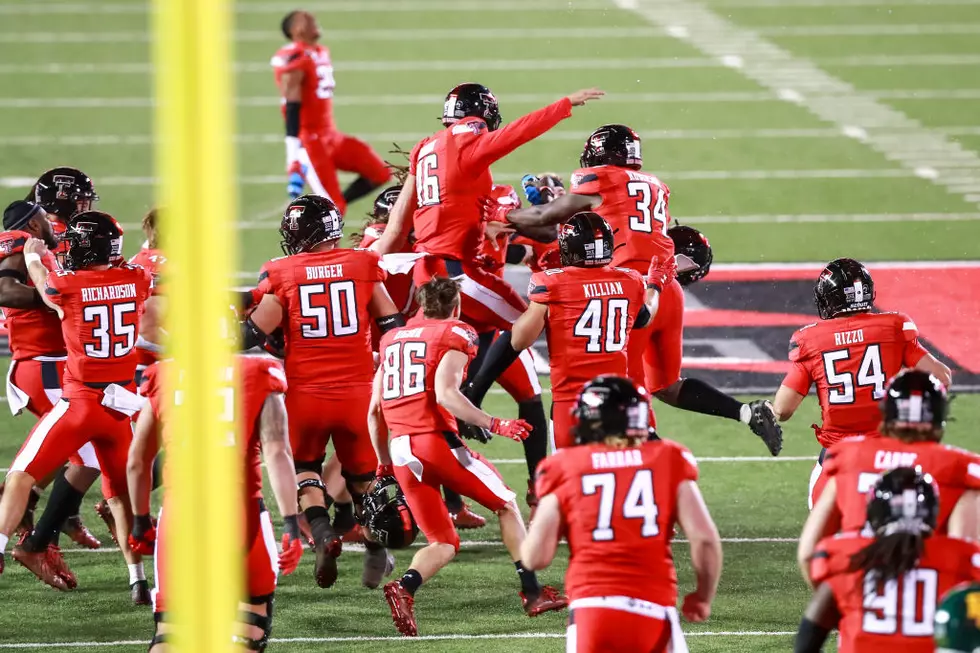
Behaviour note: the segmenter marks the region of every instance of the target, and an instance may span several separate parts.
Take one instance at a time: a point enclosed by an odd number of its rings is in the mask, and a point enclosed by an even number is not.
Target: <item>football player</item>
[[[656,177],[642,171],[641,140],[634,130],[620,123],[598,127],[588,138],[580,158],[581,168],[572,174],[570,192],[549,203],[511,212],[506,218],[522,229],[562,223],[578,211],[596,211],[608,221],[617,235],[612,264],[645,274],[653,258],[663,262],[675,256],[674,242],[668,234],[671,219],[668,207],[670,188]],[[777,456],[782,446],[782,432],[767,401],[745,404],[698,379],[681,377],[684,298],[680,283],[673,272],[666,280],[660,299],[660,308],[644,338],[632,338],[628,353],[630,376],[667,404],[683,409],[743,422],[763,440],[772,455]]]
[[[158,209],[152,208],[143,218],[141,227],[145,236],[145,240],[140,250],[128,261],[132,265],[139,265],[150,271],[154,278],[154,301],[148,303],[141,324],[141,336],[136,347],[138,356],[136,386],[141,386],[142,371],[155,362],[162,350],[163,330],[163,315],[166,309],[160,281],[167,259],[158,246],[158,232],[157,227]]]
[[[303,550],[298,517],[297,489],[283,397],[286,390],[286,378],[280,363],[271,359],[238,355],[235,360],[235,370],[229,377],[239,382],[226,397],[230,401],[238,400],[241,422],[246,431],[238,439],[243,465],[244,539],[240,544],[245,556],[247,600],[240,605],[243,634],[235,640],[249,650],[265,651],[272,624],[274,594],[278,572],[289,575],[298,566]],[[165,507],[161,509],[157,527],[153,526],[150,517],[151,466],[160,446],[160,430],[168,409],[164,401],[163,376],[170,372],[170,363],[155,363],[146,370],[141,394],[149,399],[149,405],[140,411],[129,453],[128,488],[135,515],[129,538],[130,545],[144,554],[156,553],[154,575],[156,586],[152,596],[157,630],[150,644],[150,652],[166,651],[166,626],[164,622],[168,556],[161,545],[166,527]],[[262,496],[262,461],[264,457],[273,492],[285,525],[281,552],[277,557],[274,529]]]
[[[66,230],[68,220],[76,213],[91,210],[99,199],[93,183],[89,176],[77,168],[62,166],[45,171],[38,179],[26,197],[26,201],[39,205],[47,212],[56,238],[60,241]],[[67,244],[60,242],[53,252],[60,256],[64,254]]]
[[[721,572],[722,554],[720,538],[697,485],[698,471],[694,457],[683,445],[656,437],[649,425],[649,395],[626,377],[600,376],[586,384],[576,401],[575,446],[569,447],[542,461],[537,478],[539,507],[521,551],[527,567],[540,570],[552,563],[560,538],[567,537],[571,560],[564,578],[570,601],[566,651],[570,653],[601,651],[641,651],[653,653],[687,651],[677,615],[677,583],[671,548],[675,525],[679,525],[690,542],[692,563],[698,587],[684,598],[681,611],[689,621],[700,622],[708,619]]]
[[[837,650],[841,653],[934,653],[933,622],[939,598],[959,583],[980,580],[980,547],[976,543],[935,533],[939,511],[939,495],[931,477],[917,468],[899,467],[883,475],[870,491],[866,517],[874,536],[866,537],[857,533],[844,533],[822,540],[812,560],[809,576],[816,588],[800,625],[794,649],[795,653],[818,653],[834,626],[840,633]]]
[[[827,480],[819,499],[810,513],[799,542],[798,560],[806,578],[811,555],[819,541],[837,531],[860,531],[864,526],[868,490],[884,471],[899,466],[917,466],[933,477],[942,498],[935,528],[937,533],[965,539],[980,539],[977,517],[980,513],[980,455],[941,443],[948,411],[947,391],[935,377],[917,370],[904,370],[890,382],[881,403],[880,437],[847,437],[827,450],[823,463],[823,473]]]
[[[330,199],[308,194],[291,202],[284,212],[280,229],[285,256],[266,263],[260,271],[258,290],[264,297],[244,323],[244,349],[263,343],[281,325],[285,333],[285,370],[290,389],[286,397],[292,448],[300,491],[300,504],[314,536],[316,555],[314,576],[319,587],[328,588],[336,581],[341,542],[329,519],[326,488],[321,477],[327,443],[332,440],[357,511],[374,477],[377,463],[366,425],[374,365],[369,324],[373,318],[381,333],[405,323],[382,284],[385,277],[378,254],[372,251],[338,248],[343,232],[343,219]],[[383,547],[368,542],[362,582],[373,589],[393,567],[393,560]]]
[[[519,441],[526,437],[530,426],[521,420],[507,420],[493,417],[472,405],[460,392],[467,366],[476,354],[478,337],[472,328],[459,320],[461,299],[456,281],[436,278],[421,287],[419,293],[420,312],[408,324],[383,336],[381,343],[381,364],[375,376],[369,418],[372,439],[379,461],[378,477],[395,475],[420,530],[425,534],[429,544],[415,553],[410,567],[400,579],[386,584],[384,591],[396,627],[405,636],[419,635],[413,605],[417,589],[453,559],[459,547],[459,537],[440,495],[439,486],[447,486],[497,514],[503,540],[516,567],[521,583],[521,600],[528,616],[563,608],[566,600],[554,588],[540,586],[534,573],[523,568],[519,552],[526,530],[513,492],[505,485],[496,469],[480,455],[466,447],[458,436],[457,418],[500,435]]]
[[[980,601],[980,583],[974,582],[963,584],[952,589],[943,598],[936,613],[935,620],[934,638],[937,646],[936,653],[975,653],[980,647],[980,622],[977,611]]]
[[[610,266],[614,249],[614,234],[608,223],[595,212],[582,212],[571,217],[559,230],[558,241],[562,267],[532,275],[528,292],[530,307],[514,325],[513,330],[500,336],[493,345],[467,393],[476,405],[480,405],[494,379],[547,329],[552,385],[552,413],[554,449],[572,445],[572,410],[579,391],[589,380],[602,373],[627,375],[627,344],[635,330],[647,326],[657,310],[656,303],[664,272],[654,267],[649,285],[635,270]]]
[[[136,362],[134,349],[144,303],[150,295],[153,277],[141,267],[125,265],[111,266],[113,259],[121,255],[122,236],[113,217],[99,211],[75,213],[66,226],[65,271],[50,271],[43,261],[48,252],[43,240],[32,238],[24,244],[24,256],[31,280],[46,305],[58,315],[68,353],[62,396],[37,424],[10,467],[0,508],[0,569],[8,539],[20,519],[33,483],[58,469],[71,455],[86,443],[92,443],[103,469],[103,494],[109,501],[117,528],[117,538],[130,569],[130,584],[134,603],[143,604],[150,600],[140,557],[125,542],[132,518],[126,488],[126,457],[131,439],[130,417],[137,411],[141,400],[131,391]]]
[[[289,195],[293,200],[301,194],[307,181],[315,194],[328,197],[334,202],[341,214],[345,213],[347,204],[367,195],[390,179],[391,173],[384,161],[366,142],[338,131],[334,121],[332,106],[335,84],[333,67],[329,50],[319,43],[321,31],[315,17],[307,11],[292,11],[283,18],[281,26],[283,34],[290,43],[280,48],[271,61],[281,96],[286,129],[285,145]],[[341,192],[337,170],[355,172],[359,177]]]
[[[827,449],[845,437],[861,435],[877,438],[881,415],[878,403],[885,395],[886,382],[904,368],[914,368],[936,376],[946,388],[951,383],[951,371],[919,343],[917,327],[910,317],[898,312],[873,313],[875,294],[874,281],[866,267],[853,259],[841,258],[830,262],[821,273],[814,288],[814,296],[820,322],[805,326],[794,333],[789,344],[789,360],[794,364],[776,393],[773,405],[780,422],[790,419],[801,404],[811,385],[815,384],[822,411],[822,425],[813,427],[822,450],[810,478],[809,506],[812,510],[826,482],[822,464]]]
[[[522,298],[507,282],[480,267],[476,262],[484,232],[482,200],[490,194],[492,185],[490,165],[570,117],[572,108],[601,97],[603,93],[595,89],[579,91],[503,126],[497,99],[487,87],[466,82],[451,89],[446,97],[442,120],[445,129],[419,142],[410,153],[408,175],[385,232],[377,245],[380,253],[397,251],[412,225],[416,238],[415,251],[428,254],[416,263],[414,274],[417,287],[434,277],[449,277],[461,282],[463,319],[481,332],[494,329],[507,330],[527,306]]]

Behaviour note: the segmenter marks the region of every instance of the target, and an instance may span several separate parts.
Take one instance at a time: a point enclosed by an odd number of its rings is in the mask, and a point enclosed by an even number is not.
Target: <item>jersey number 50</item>
[[[324,338],[330,335],[337,337],[353,335],[359,332],[355,285],[353,280],[346,280],[325,284],[310,284],[299,286],[301,317],[313,319],[313,324],[301,324],[301,333],[303,338]],[[317,303],[316,299],[329,293],[329,320],[327,306]]]

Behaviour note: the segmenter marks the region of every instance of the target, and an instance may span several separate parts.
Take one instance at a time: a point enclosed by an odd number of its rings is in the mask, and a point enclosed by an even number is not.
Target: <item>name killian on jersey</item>
[[[612,295],[620,295],[624,294],[621,282],[600,282],[596,283],[591,283],[583,284],[583,290],[586,298],[591,298]]]
[[[135,298],[137,294],[135,283],[117,285],[81,288],[82,302],[93,302],[110,300]]]

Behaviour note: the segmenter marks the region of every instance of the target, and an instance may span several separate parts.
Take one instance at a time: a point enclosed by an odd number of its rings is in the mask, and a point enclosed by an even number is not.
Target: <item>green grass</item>
[[[387,156],[394,138],[405,149],[438,126],[441,94],[457,82],[476,79],[494,88],[507,120],[580,87],[598,85],[609,92],[607,99],[584,108],[550,134],[494,165],[497,181],[516,183],[523,172],[574,170],[583,140],[596,125],[624,121],[643,134],[646,164],[672,188],[671,213],[676,218],[702,217],[718,262],[827,260],[845,254],[868,260],[980,259],[979,222],[948,220],[837,224],[731,220],[738,216],[977,212],[977,205],[917,177],[872,177],[899,167],[864,144],[842,135],[755,137],[754,130],[832,130],[800,106],[765,97],[765,89],[675,38],[609,31],[649,26],[613,4],[569,10],[565,0],[546,0],[512,11],[438,11],[360,11],[348,0],[343,11],[331,11],[332,0],[314,2],[337,66],[337,122]],[[0,24],[0,202],[22,197],[27,187],[16,183],[58,163],[77,165],[93,176],[102,198],[100,206],[131,226],[153,202],[153,162],[151,144],[76,144],[70,137],[148,137],[154,113],[151,107],[13,108],[7,99],[149,98],[154,81],[146,72],[37,73],[29,67],[56,64],[112,65],[150,61],[146,39],[99,39],[99,33],[143,34],[149,21],[148,13],[51,13],[6,14]],[[862,91],[977,89],[980,85],[977,67],[952,63],[881,66],[843,58],[930,55],[980,55],[977,35],[793,36],[772,31],[784,27],[980,23],[980,5],[813,6],[741,7],[729,0],[707,0],[723,17],[745,27],[764,29],[771,41]],[[22,642],[147,640],[152,628],[150,614],[129,606],[125,569],[118,554],[67,552],[82,586],[71,594],[59,594],[41,585],[14,563],[0,580],[0,645]],[[793,543],[727,543],[725,572],[711,621],[686,627],[694,653],[786,651],[792,637],[696,636],[704,632],[794,631],[808,595],[795,569]],[[502,634],[528,632],[561,634],[565,623],[559,614],[528,620],[518,608],[515,577],[501,545],[465,547],[457,560],[419,593],[418,610],[423,634]],[[701,485],[724,538],[793,538],[805,517],[809,461],[781,462],[703,462]],[[309,556],[295,576],[284,578],[278,595],[276,638],[386,636],[395,634],[381,596],[359,586],[360,554],[348,551],[341,559],[341,581],[329,592],[314,588]],[[252,33],[234,42],[236,62],[261,68],[236,73],[237,95],[269,98],[268,106],[239,106],[234,131],[253,140],[237,149],[238,175],[255,178],[282,175],[283,148],[271,72],[262,68],[279,45],[278,11],[256,11],[254,1],[236,15],[237,28]],[[274,229],[284,198],[284,183],[239,183],[238,214],[253,226],[238,231],[241,271],[252,273],[280,251]],[[659,406],[661,432],[685,443],[701,457],[764,456],[762,444],[739,425]],[[885,100],[929,127],[978,127],[978,100]],[[562,651],[561,639],[383,643],[398,650],[459,651]],[[510,34],[481,38],[383,39],[357,30],[516,29],[553,29],[551,38]],[[785,456],[814,456],[818,448],[808,427],[819,415],[810,399],[786,429]],[[948,439],[977,450],[980,438],[970,426],[980,420],[980,396],[958,398]],[[784,176],[816,170],[868,171],[853,178],[706,179],[710,172],[779,171]],[[29,428],[31,418],[12,419],[0,405],[0,465],[9,464]],[[753,100],[639,101],[636,94],[762,93]],[[278,643],[274,650],[374,651],[378,642]],[[484,449],[491,459],[520,459],[520,446],[498,440]],[[523,464],[501,464],[506,481],[522,493],[526,478]],[[675,546],[682,591],[692,586],[685,544]],[[18,42],[37,32],[92,35],[49,42]],[[456,62],[393,72],[377,62]],[[371,201],[354,203],[347,216],[348,230],[358,226]],[[500,540],[494,524],[463,536],[472,542]],[[566,557],[564,549],[543,579],[559,584]],[[703,60],[695,67],[650,66],[650,60]],[[511,399],[493,394],[487,407],[513,414]],[[95,495],[86,500],[85,520],[109,541],[91,508]],[[957,136],[963,147],[980,153],[980,136]],[[389,100],[404,95],[434,97],[429,105]],[[621,60],[605,69],[569,63],[604,59]],[[566,29],[602,30],[603,36],[560,35]],[[93,647],[94,651],[143,650],[143,644],[126,647]],[[134,252],[141,239],[133,229],[126,250]],[[0,0],[1,6],[26,5],[38,0]],[[398,553],[399,569],[404,570],[411,552]],[[552,62],[535,71],[526,61]],[[17,139],[46,138],[40,145]],[[510,69],[499,60],[523,62]]]

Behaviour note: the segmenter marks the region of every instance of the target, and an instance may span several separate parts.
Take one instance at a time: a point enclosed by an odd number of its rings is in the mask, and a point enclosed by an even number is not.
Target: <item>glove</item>
[[[545,203],[542,198],[540,190],[538,187],[539,180],[535,175],[527,174],[522,177],[521,182],[525,196],[528,202],[533,205],[539,205]]]
[[[127,539],[130,547],[133,551],[141,555],[151,555],[155,552],[156,533],[156,529],[148,515],[135,515],[132,529]]]
[[[279,568],[283,575],[289,575],[297,568],[303,553],[303,549],[298,517],[297,515],[284,516],[284,527],[285,531],[281,541],[281,551],[279,557]]]
[[[287,189],[287,193],[290,199],[294,199],[303,194],[305,183],[305,177],[307,170],[306,166],[295,160],[288,168],[287,172],[288,176]]]
[[[492,439],[492,435],[490,431],[484,428],[477,426],[458,420],[457,425],[459,435],[464,438],[477,441],[486,444]]]
[[[673,256],[662,260],[658,257],[654,257],[651,261],[647,279],[648,287],[653,287],[660,293],[676,276],[676,262]]]
[[[502,420],[493,416],[489,429],[490,432],[521,442],[526,439],[533,427],[523,419]]]
[[[376,478],[380,479],[384,477],[394,476],[393,466],[390,464],[379,464],[377,468],[376,474]]]
[[[474,262],[477,266],[490,272],[494,272],[504,267],[503,263],[485,254],[479,254],[474,258]]]

